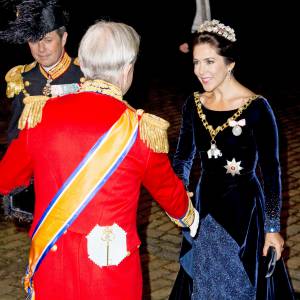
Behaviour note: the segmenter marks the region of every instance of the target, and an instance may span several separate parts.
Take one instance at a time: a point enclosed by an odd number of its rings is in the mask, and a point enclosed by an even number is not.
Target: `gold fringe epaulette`
[[[22,113],[18,123],[18,128],[21,130],[25,128],[27,123],[27,128],[32,128],[36,126],[37,124],[41,122],[43,109],[49,97],[42,95],[38,95],[40,96],[28,96],[24,98],[23,102],[25,106]]]
[[[28,65],[19,65],[14,67],[8,71],[5,77],[5,79],[7,83],[6,95],[8,98],[12,98],[19,94],[19,93],[25,89],[24,82],[23,83],[22,73],[29,71],[36,65],[36,62],[34,62]]]
[[[165,120],[157,116],[148,113],[144,113],[143,110],[137,110],[137,114],[141,116],[139,129],[141,138],[147,145],[151,149],[155,152],[160,153],[168,153],[169,149],[167,130],[170,124]]]
[[[73,63],[78,66],[80,66],[79,60],[77,56],[76,58],[75,58]]]

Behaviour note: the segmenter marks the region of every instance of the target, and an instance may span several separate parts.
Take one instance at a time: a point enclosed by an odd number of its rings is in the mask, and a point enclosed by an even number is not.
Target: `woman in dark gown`
[[[205,91],[203,94],[196,93],[189,97],[183,106],[182,124],[177,149],[174,158],[174,169],[188,188],[190,172],[195,155],[200,155],[201,163],[201,174],[196,190],[194,202],[200,214],[200,229],[194,240],[184,232],[180,261],[181,267],[171,294],[170,299],[214,300],[239,300],[262,299],[260,286],[263,281],[262,262],[270,245],[276,248],[277,260],[281,257],[284,242],[280,234],[281,189],[280,168],[278,153],[278,136],[275,118],[267,99],[254,93],[239,83],[232,74],[235,63],[235,34],[231,28],[213,20],[202,24],[195,39],[193,50],[194,71]],[[259,166],[259,177],[257,171]]]

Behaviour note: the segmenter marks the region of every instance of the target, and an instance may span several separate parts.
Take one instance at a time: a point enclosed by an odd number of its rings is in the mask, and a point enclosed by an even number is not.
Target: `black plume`
[[[12,43],[22,44],[30,41],[34,42],[39,40],[48,33],[62,26],[66,26],[67,20],[67,14],[63,10],[56,0],[26,0],[16,5],[16,12],[17,16],[14,21],[9,22],[9,28],[4,31],[0,31],[0,39]]]

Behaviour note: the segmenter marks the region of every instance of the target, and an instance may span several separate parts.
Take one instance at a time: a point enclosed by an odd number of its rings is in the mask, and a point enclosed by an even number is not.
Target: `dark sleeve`
[[[255,126],[254,135],[257,142],[258,158],[258,162],[261,172],[263,183],[265,202],[265,232],[280,232],[280,227],[281,197],[281,172],[279,158],[278,132],[276,120],[273,111],[268,102],[264,98],[259,104],[260,111],[258,119]]]
[[[20,94],[15,97],[12,101],[12,105],[11,109],[12,111],[11,118],[9,122],[8,129],[7,133],[8,143],[11,143],[12,140],[18,137],[19,132],[18,125],[18,121],[20,117],[24,107],[23,100],[24,96],[22,92]]]
[[[182,121],[181,126],[176,152],[174,156],[173,163],[173,167],[175,171],[179,178],[181,178],[187,188],[189,184],[189,179],[194,157],[196,152],[196,148],[194,134],[193,118],[194,116],[194,102],[193,97],[189,97],[185,103],[182,110]]]

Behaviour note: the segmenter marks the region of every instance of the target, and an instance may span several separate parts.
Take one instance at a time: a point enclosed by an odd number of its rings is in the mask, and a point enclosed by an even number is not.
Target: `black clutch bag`
[[[293,288],[287,271],[282,256],[277,262],[276,251],[274,247],[269,247],[268,253],[266,257],[264,257],[264,262],[263,266],[264,270],[264,274],[262,290],[263,292],[258,299],[269,300],[296,300]]]
[[[268,278],[272,276],[275,270],[276,265],[277,257],[276,251],[274,247],[269,247],[265,262],[265,267],[266,269],[265,274],[265,278]]]

